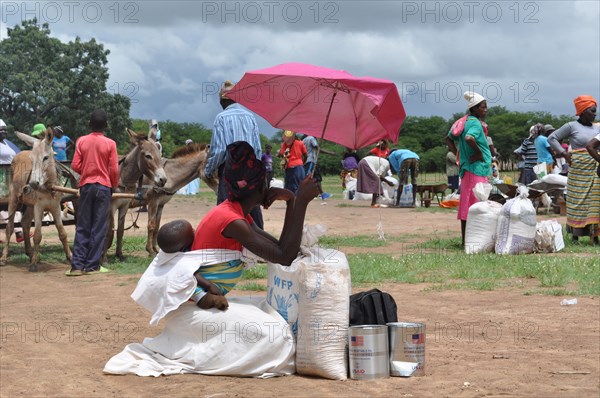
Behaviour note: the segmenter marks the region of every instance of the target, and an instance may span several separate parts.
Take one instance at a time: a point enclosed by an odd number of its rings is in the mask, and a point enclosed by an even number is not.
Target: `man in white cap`
[[[491,163],[492,157],[487,140],[487,126],[483,121],[487,113],[487,102],[483,96],[474,92],[465,92],[464,97],[468,102],[467,108],[469,112],[462,131],[458,132],[452,129],[448,134],[446,141],[450,150],[455,154],[459,153],[459,174],[461,178],[461,192],[457,217],[461,222],[462,243],[464,247],[466,225],[469,207],[478,201],[472,191],[478,182],[486,183],[491,171]]]
[[[220,100],[220,104],[223,110],[216,116],[213,129],[210,146],[210,155],[205,167],[205,175],[211,176],[218,172],[219,182],[217,197],[217,205],[227,199],[227,186],[223,178],[223,172],[225,161],[226,151],[226,147],[234,142],[241,141],[248,142],[254,150],[257,159],[261,159],[261,146],[259,130],[255,117],[251,112],[225,95],[234,87],[233,83],[229,81],[225,81],[219,93]],[[263,219],[261,209],[257,206],[250,213],[256,225],[263,229]]]
[[[14,149],[9,143],[7,136],[8,133],[7,126],[4,121],[0,118],[0,164],[11,164],[13,159],[17,153]]]

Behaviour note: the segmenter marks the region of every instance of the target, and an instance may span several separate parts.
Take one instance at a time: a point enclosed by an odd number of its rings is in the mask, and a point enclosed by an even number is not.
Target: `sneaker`
[[[92,274],[109,273],[111,272],[111,270],[102,266],[100,266],[100,268],[96,270],[84,271],[83,273],[86,275]]]
[[[16,242],[19,243],[23,242],[24,240],[24,236],[22,231],[18,231],[20,232],[15,232],[16,238]],[[33,237],[33,233],[30,233],[29,236],[30,238]]]
[[[333,195],[329,193],[325,193],[325,192],[321,194],[321,199],[324,200],[325,200],[333,196]]]
[[[67,276],[79,276],[83,275],[83,271],[82,270],[74,269],[70,269],[64,274]]]

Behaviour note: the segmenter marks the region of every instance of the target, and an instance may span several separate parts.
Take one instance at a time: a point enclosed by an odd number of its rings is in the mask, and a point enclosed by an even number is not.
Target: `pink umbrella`
[[[359,149],[382,139],[397,141],[401,125],[406,115],[395,84],[391,81],[369,77],[355,77],[344,71],[298,63],[289,63],[245,73],[242,79],[226,95],[233,100],[245,106],[264,118],[274,127],[304,133],[334,142],[353,149]]]

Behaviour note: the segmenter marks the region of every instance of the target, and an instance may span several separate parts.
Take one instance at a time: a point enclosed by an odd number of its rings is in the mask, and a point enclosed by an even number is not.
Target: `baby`
[[[184,252],[189,251],[194,239],[194,230],[192,226],[188,221],[179,219],[167,223],[160,227],[157,236],[157,242],[161,250],[166,253]],[[198,307],[203,309],[216,308],[220,310],[226,310],[228,307],[228,303],[220,288],[202,276],[199,268],[194,274],[197,282],[197,286],[191,300],[195,301]]]

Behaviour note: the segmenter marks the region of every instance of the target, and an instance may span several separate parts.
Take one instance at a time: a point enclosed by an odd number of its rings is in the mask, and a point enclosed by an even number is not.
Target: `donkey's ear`
[[[27,134],[17,131],[15,131],[15,135],[22,141],[28,145],[28,146],[33,147],[34,144],[37,140],[38,139]]]
[[[49,127],[46,130],[44,140],[46,141],[47,145],[51,146],[52,144],[53,139],[54,135],[53,128]]]
[[[126,131],[130,139],[130,142],[135,145],[137,145],[138,139],[138,134],[136,133],[132,130],[128,128],[126,128]]]

